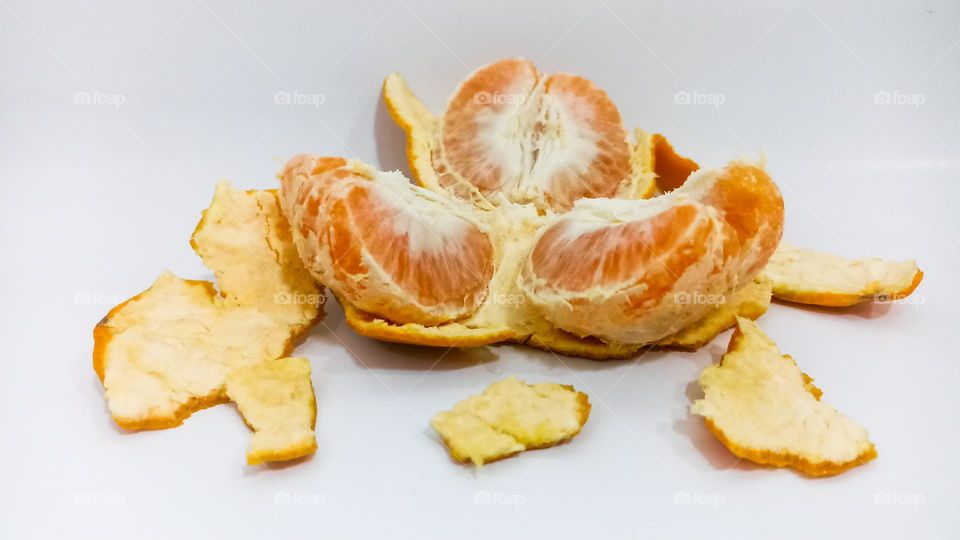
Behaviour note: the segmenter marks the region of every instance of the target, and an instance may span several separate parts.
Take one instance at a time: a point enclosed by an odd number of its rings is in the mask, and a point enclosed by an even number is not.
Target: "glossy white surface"
[[[953,2],[769,2],[739,8],[722,2],[571,1],[550,3],[401,1],[267,4],[216,0],[155,2],[48,2],[4,0],[0,7],[0,239],[4,248],[0,321],[0,537],[183,538],[493,538],[690,538],[960,538],[960,405],[957,358],[960,167],[960,6]],[[680,150],[708,165],[762,153],[787,202],[787,238],[800,245],[849,255],[917,259],[927,276],[910,304],[833,312],[774,305],[760,324],[824,391],[824,399],[867,426],[880,452],[877,461],[836,478],[816,480],[736,462],[687,412],[698,372],[726,349],[726,334],[695,354],[651,353],[636,361],[595,363],[508,345],[464,352],[386,345],[355,336],[336,305],[298,353],[312,359],[319,409],[317,455],[285,468],[247,468],[243,460],[249,432],[231,405],[199,412],[178,429],[125,435],[110,423],[90,361],[92,328],[113,304],[144,289],[164,268],[190,278],[210,277],[188,245],[189,235],[221,176],[243,187],[270,188],[283,160],[300,151],[355,156],[388,168],[404,168],[404,140],[385,110],[379,93],[382,77],[398,69],[435,112],[466,73],[490,61],[518,54],[534,60],[544,72],[563,70],[587,76],[611,93],[627,123],[668,134]],[[590,421],[572,443],[472,470],[452,463],[427,425],[431,415],[509,373],[533,381],[568,382],[589,393],[595,406]]]

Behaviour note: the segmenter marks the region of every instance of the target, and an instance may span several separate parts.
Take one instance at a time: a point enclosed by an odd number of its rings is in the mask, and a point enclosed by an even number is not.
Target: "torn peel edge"
[[[910,285],[900,291],[888,294],[878,293],[866,295],[824,292],[820,293],[793,293],[789,287],[773,287],[773,298],[781,302],[828,307],[851,307],[861,303],[875,301],[876,297],[881,295],[885,297],[887,302],[901,300],[912,294],[920,284],[924,275],[923,271],[918,268]]]
[[[213,199],[211,199],[211,204],[206,208],[201,211],[201,217],[191,234],[190,239],[190,246],[196,254],[202,258],[199,251],[199,247],[196,241],[196,235],[206,224],[206,220],[211,206],[212,206]],[[271,188],[262,190],[254,189],[249,189],[242,191],[248,195],[254,195],[259,192],[269,193],[278,198],[278,188]]]
[[[230,402],[224,392],[220,391],[217,395],[198,397],[192,397],[178,408],[172,415],[163,417],[151,417],[147,419],[130,420],[117,417],[111,414],[111,417],[118,426],[129,431],[142,431],[167,429],[180,426],[195,412]]]
[[[473,329],[456,322],[430,327],[417,324],[397,324],[375,315],[359,309],[337,296],[337,300],[342,306],[346,322],[359,335],[388,342],[412,345],[467,348],[494,344],[510,340],[517,335],[512,329]]]
[[[424,346],[457,347],[466,348],[510,342],[553,353],[597,361],[630,359],[635,357],[642,350],[647,349],[667,351],[695,351],[710,343],[721,333],[736,326],[736,315],[755,320],[766,313],[768,305],[743,304],[731,319],[726,321],[708,336],[694,343],[679,345],[661,345],[657,342],[645,344],[630,344],[608,343],[594,337],[581,338],[557,328],[551,328],[549,332],[520,333],[507,328],[494,330],[470,329],[458,323],[450,323],[436,327],[408,324],[397,324],[357,308],[337,297],[343,309],[348,325],[359,335],[388,342]],[[458,337],[452,333],[445,335],[443,329],[445,325],[451,332],[455,331],[455,324],[462,330],[470,330],[470,335],[466,337],[462,334]]]
[[[709,418],[704,418],[704,423],[709,432],[721,442],[728,450],[739,458],[763,465],[774,467],[787,467],[798,471],[808,476],[815,477],[834,476],[875,459],[878,455],[875,446],[871,443],[869,449],[862,453],[853,460],[842,463],[830,461],[812,462],[794,454],[776,452],[765,450],[758,450],[737,445],[727,438],[725,434]]]
[[[511,438],[523,448],[514,452],[503,454],[481,462],[477,462],[470,457],[459,453],[454,448],[454,444],[438,430],[433,429],[440,437],[450,456],[459,463],[471,463],[478,468],[484,465],[512,457],[527,451],[545,449],[568,443],[580,433],[588,420],[593,407],[587,395],[579,391],[573,385],[559,385],[565,389],[575,393],[577,402],[579,416],[577,429],[562,439],[538,445],[528,446],[510,435],[485,422],[480,418],[470,413],[463,412],[462,414],[469,414],[495,431]]]
[[[651,345],[630,345],[620,344],[614,345],[606,343],[594,337],[581,338],[560,329],[554,328],[550,334],[533,333],[511,339],[512,342],[548,352],[597,361],[612,360],[625,360],[633,357],[642,349]]]
[[[548,448],[568,443],[581,432],[589,417],[592,410],[592,406],[586,393],[578,391],[573,385],[559,385],[568,390],[576,393],[579,417],[578,420],[578,428],[568,436],[563,439],[554,442],[531,446],[526,446],[526,450],[535,450]]]
[[[312,444],[284,451],[270,452],[262,452],[255,454],[247,454],[247,465],[260,465],[272,462],[280,462],[293,460],[310,456],[316,453],[318,446],[314,437]]]
[[[843,463],[830,461],[813,462],[795,454],[775,452],[768,450],[759,450],[739,445],[730,440],[711,418],[703,417],[704,424],[707,429],[722,445],[739,458],[761,465],[772,467],[787,467],[811,477],[833,476],[839,474],[875,459],[878,455],[874,444],[870,443],[870,447],[852,460]],[[824,392],[814,384],[814,379],[800,369],[805,390],[819,402]],[[741,347],[740,342],[746,338],[739,325],[736,325],[727,349],[727,353]],[[792,355],[781,353],[782,360],[791,362],[800,370]],[[717,365],[723,366],[723,356]]]
[[[114,317],[125,307],[131,303],[139,300],[152,289],[153,285],[130,298],[113,307],[96,325],[93,332],[94,343],[92,359],[93,363],[93,368],[101,382],[103,384],[105,369],[105,356],[109,345],[112,340],[114,333],[109,325],[110,320]],[[212,282],[204,280],[183,280],[188,285],[202,287],[211,299],[218,294]]]
[[[116,424],[122,428],[133,431],[166,429],[179,426],[195,412],[231,401],[226,395],[225,386],[221,386],[213,395],[192,397],[169,416],[161,417],[153,417],[143,420],[129,420],[110,415]],[[104,384],[106,355],[115,334],[109,323],[111,318],[115,316],[125,307],[141,298],[152,289],[152,285],[145,290],[112,308],[108,313],[95,327],[93,331],[94,344],[92,358],[93,368],[101,383]],[[278,358],[289,356],[297,345],[303,341],[312,330],[323,318],[325,314],[322,306],[319,307],[317,316],[306,324],[296,328],[284,344],[282,353]],[[218,293],[212,282],[203,280],[182,280],[191,286],[202,287],[212,302]]]
[[[416,96],[399,73],[392,73],[385,78],[382,87],[382,93],[387,110],[393,120],[404,132],[406,138],[405,147],[405,153],[410,170],[416,185],[430,189],[424,174],[418,166],[422,158],[432,165],[432,155],[420,156],[417,149],[422,137],[433,137],[432,129],[422,125],[413,118],[405,115],[403,109],[403,104],[397,101],[394,97],[405,97],[413,101],[415,107],[422,109],[421,113],[425,116],[429,115],[430,120],[436,124],[437,120]]]

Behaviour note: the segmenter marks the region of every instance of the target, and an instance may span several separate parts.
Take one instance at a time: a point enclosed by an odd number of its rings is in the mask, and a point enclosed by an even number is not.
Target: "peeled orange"
[[[382,87],[388,111],[407,134],[407,155],[417,186],[395,172],[381,172],[359,161],[306,155],[293,158],[282,171],[280,197],[305,266],[344,303],[347,321],[358,333],[385,340],[443,346],[470,346],[510,340],[564,353],[599,358],[628,356],[647,344],[694,349],[734,324],[737,316],[758,317],[770,302],[770,282],[753,283],[779,244],[783,228],[783,202],[779,191],[762,166],[736,160],[723,168],[701,169],[695,161],[679,155],[662,135],[627,131],[611,98],[588,79],[564,73],[543,74],[527,59],[506,59],[476,70],[456,90],[439,117],[418,100],[399,74],[388,75]]]

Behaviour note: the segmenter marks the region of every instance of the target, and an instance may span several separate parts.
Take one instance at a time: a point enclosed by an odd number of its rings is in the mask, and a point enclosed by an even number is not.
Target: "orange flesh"
[[[581,77],[563,74],[549,76],[545,85],[545,92],[554,98],[565,114],[597,136],[597,155],[583,171],[579,165],[574,168],[570,167],[555,174],[548,182],[545,190],[548,203],[554,208],[569,209],[575,200],[586,197],[596,198],[613,196],[621,182],[630,174],[630,148],[626,141],[627,135],[617,108],[607,94],[590,81]]]
[[[717,207],[733,234],[727,236],[727,256],[734,256],[746,249],[760,250],[753,267],[746,269],[747,274],[758,270],[765,264],[778,245],[783,227],[783,202],[781,194],[769,176],[761,168],[740,163],[729,165],[704,199],[702,203]],[[756,245],[751,243],[758,234]]]
[[[397,207],[384,200],[365,186],[357,186],[341,201],[353,223],[344,221],[339,214],[331,217],[333,234],[347,234],[352,236],[351,241],[343,244],[349,249],[362,245],[401,288],[414,294],[421,305],[431,306],[458,303],[473,304],[478,295],[482,294],[492,276],[493,249],[490,241],[479,229],[464,220],[466,235],[444,236],[441,231],[436,231],[439,246],[419,250],[412,248],[410,234],[397,232],[395,224],[411,216],[402,216],[415,211]],[[335,261],[340,256],[336,242],[331,242],[331,251]],[[350,259],[352,255],[348,250],[344,259]],[[360,273],[350,268],[349,273]]]
[[[491,118],[509,119],[513,115],[519,115],[527,99],[534,95],[540,76],[533,64],[524,60],[512,59],[495,63],[480,70],[464,83],[451,101],[442,121],[441,151],[435,157],[441,186],[453,189],[457,197],[465,195],[455,179],[459,176],[474,186],[484,195],[495,193],[518,181],[525,175],[530,175],[543,185],[545,203],[554,209],[568,210],[575,200],[585,197],[605,197],[614,195],[619,185],[630,176],[630,149],[618,110],[605,92],[587,79],[567,74],[554,74],[545,81],[543,90],[557,109],[563,124],[559,130],[541,124],[518,126],[519,137],[530,140],[534,148],[524,150],[521,145],[509,140],[497,150],[490,142],[503,134],[480,131],[494,129],[490,124]],[[560,152],[571,151],[575,136],[594,140],[597,154],[588,160],[561,165],[557,170],[544,171],[549,177],[539,177],[536,170],[540,160],[538,144],[544,137],[552,137]]]
[[[305,238],[314,232],[318,242],[329,247],[334,279],[347,284],[371,271],[364,259],[364,250],[387,275],[389,280],[424,306],[451,305],[465,307],[474,305],[483,296],[493,272],[493,248],[487,236],[466,219],[458,218],[461,234],[451,234],[451,230],[430,230],[415,208],[406,208],[384,198],[370,178],[346,167],[348,163],[341,158],[318,158],[307,164],[298,162],[290,166],[298,170],[310,170],[309,180],[298,187],[297,202],[306,210],[298,227]],[[419,238],[426,243],[426,249],[418,249],[411,244],[410,230],[402,230],[405,224],[419,227]],[[292,176],[283,174],[286,189],[292,189]]]
[[[496,191],[504,184],[506,171],[495,161],[491,161],[484,144],[479,141],[477,118],[483,111],[501,115],[507,109],[513,107],[515,100],[523,99],[531,93],[539,80],[539,74],[533,64],[524,60],[512,59],[495,63],[480,70],[462,85],[459,91],[451,101],[443,118],[443,133],[442,140],[443,156],[453,167],[456,172],[486,195]],[[452,180],[441,174],[441,185],[452,184]]]
[[[700,208],[692,204],[683,204],[670,208],[647,220],[603,227],[580,235],[572,239],[566,238],[570,223],[562,221],[544,233],[532,253],[533,272],[557,289],[573,292],[582,292],[594,287],[623,287],[643,283],[648,285],[643,292],[630,298],[631,306],[638,306],[647,301],[661,298],[685,270],[703,256],[707,239],[714,229],[711,220],[703,219]]]

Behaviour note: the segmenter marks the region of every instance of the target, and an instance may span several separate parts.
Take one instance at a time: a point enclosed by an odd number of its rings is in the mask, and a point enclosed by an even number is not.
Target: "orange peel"
[[[219,293],[210,282],[181,279],[165,271],[150,288],[113,308],[94,330],[93,367],[103,383],[109,411],[116,424],[131,430],[170,428],[180,424],[195,411],[227,401],[224,382],[231,371],[288,355],[295,342],[322,317],[322,289],[302,266],[274,191],[239,191],[224,181],[218,184],[211,206],[204,212],[190,243],[219,280]]]
[[[311,367],[307,358],[282,358],[238,369],[227,375],[225,391],[229,399],[235,402],[246,423],[253,431],[247,457],[247,464],[254,465],[270,462],[290,460],[313,454],[318,449],[314,432],[317,411],[315,395],[311,380]]]
[[[897,261],[887,261],[875,258],[851,259],[827,253],[808,250],[783,242],[772,256],[762,274],[773,283],[773,294],[776,299],[797,303],[831,307],[844,307],[871,301],[887,302],[901,300],[913,293],[924,276],[914,260]]]
[[[718,364],[706,368],[698,378],[705,397],[694,402],[690,412],[704,417],[706,427],[719,441],[738,457],[761,464],[777,467],[789,467],[811,476],[826,476],[838,474],[874,459],[877,453],[865,429],[820,400],[822,393],[790,356],[781,354],[775,343],[752,321],[738,317],[737,326],[726,353]]]
[[[528,384],[511,377],[492,384],[481,395],[472,396],[456,404],[452,410],[441,412],[433,417],[431,424],[454,459],[461,462],[471,462],[477,466],[511,456],[525,450],[550,447],[570,440],[578,434],[589,417],[591,406],[587,395],[577,391],[571,386],[550,383]]]

